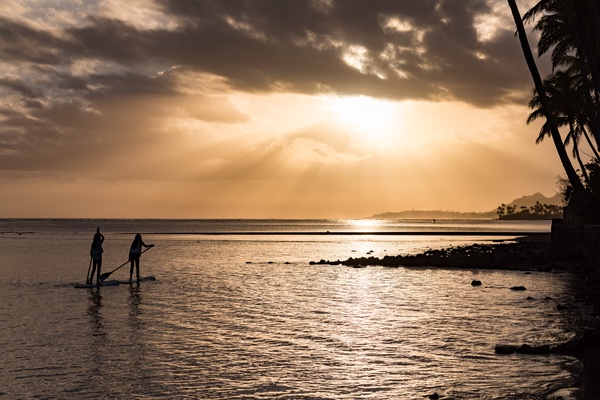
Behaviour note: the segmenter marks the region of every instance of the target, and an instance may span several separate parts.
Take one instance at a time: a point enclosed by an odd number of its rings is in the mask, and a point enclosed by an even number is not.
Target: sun
[[[391,125],[394,114],[394,104],[388,101],[380,100],[365,96],[353,96],[351,97],[339,97],[329,98],[327,102],[327,108],[340,123],[349,126],[353,131],[361,133],[371,139],[381,139],[388,135],[391,129]]]

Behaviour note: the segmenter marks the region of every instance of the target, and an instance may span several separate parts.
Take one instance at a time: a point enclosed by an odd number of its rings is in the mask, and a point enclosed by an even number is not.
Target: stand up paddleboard
[[[105,286],[115,286],[119,284],[119,281],[113,280],[107,280],[109,281],[105,281],[101,284],[100,285],[91,283],[90,284],[86,283],[79,283],[74,286],[76,288],[95,288]]]
[[[143,277],[138,280],[134,279],[130,282],[129,280],[118,280],[119,284],[126,284],[150,281],[156,281],[156,278],[153,276],[146,276],[148,277]]]
[[[129,280],[105,280],[101,285],[93,284],[81,283],[75,284],[74,288],[96,288],[106,286],[115,286],[121,284],[130,284],[141,282],[152,281],[156,281],[156,278],[153,276],[148,276],[142,278],[138,281],[134,279],[131,283]]]

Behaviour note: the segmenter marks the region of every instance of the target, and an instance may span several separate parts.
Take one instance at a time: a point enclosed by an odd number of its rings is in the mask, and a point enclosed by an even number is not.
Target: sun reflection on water
[[[353,230],[365,232],[375,232],[380,230],[383,224],[381,220],[367,219],[356,219],[352,220],[347,220],[348,223]]]

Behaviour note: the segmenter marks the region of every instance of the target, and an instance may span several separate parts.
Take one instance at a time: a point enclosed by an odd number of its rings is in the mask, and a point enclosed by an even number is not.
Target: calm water
[[[573,303],[575,277],[564,274],[373,267],[356,269],[339,266],[308,266],[311,260],[402,254],[493,239],[475,236],[335,235],[339,232],[445,232],[449,231],[504,232],[549,232],[548,222],[448,221],[349,221],[205,220],[201,221],[79,220],[0,220],[0,398],[238,399],[415,399],[437,392],[444,397],[463,399],[535,399],[557,388],[575,386],[577,360],[560,356],[498,356],[493,353],[495,344],[557,344],[574,337],[575,318],[556,309],[556,303]],[[157,246],[142,256],[142,275],[155,275],[157,282],[77,290],[72,285],[85,280],[89,259],[88,250],[97,225],[106,236],[103,272],[108,272],[126,261],[129,244],[137,231]],[[111,279],[128,279],[128,265],[111,275]],[[509,290],[515,284],[528,287],[526,293]],[[482,280],[483,287],[470,287],[473,279]]]

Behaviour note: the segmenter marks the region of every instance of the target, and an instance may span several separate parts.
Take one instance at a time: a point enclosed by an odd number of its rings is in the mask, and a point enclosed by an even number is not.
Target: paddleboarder
[[[130,276],[129,281],[132,282],[132,278],[134,266],[135,263],[137,281],[140,281],[140,274],[139,269],[140,259],[142,251],[142,247],[150,248],[155,246],[152,244],[147,245],[143,242],[141,234],[136,234],[136,235],[131,245],[129,254],[130,268]]]
[[[87,284],[91,284],[93,280],[94,274],[96,271],[96,284],[99,285],[101,284],[100,278],[102,262],[102,255],[103,251],[102,244],[104,240],[104,236],[100,233],[100,229],[97,227],[97,231],[94,236],[93,241],[91,245],[90,251],[90,255],[92,259],[92,264],[93,266],[91,274],[88,278]]]

